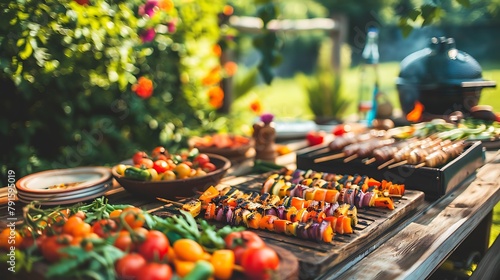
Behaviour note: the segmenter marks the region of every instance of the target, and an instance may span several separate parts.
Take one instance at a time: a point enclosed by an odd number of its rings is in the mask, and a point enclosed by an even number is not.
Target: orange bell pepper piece
[[[393,201],[390,197],[380,196],[382,197],[379,197],[375,198],[374,205],[376,207],[387,208],[391,210],[393,210],[395,209]]]

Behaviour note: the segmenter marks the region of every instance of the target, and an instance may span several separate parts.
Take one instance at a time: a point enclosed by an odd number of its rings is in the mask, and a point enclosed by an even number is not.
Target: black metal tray
[[[483,147],[480,141],[476,141],[469,144],[461,155],[439,168],[423,167],[417,168],[413,165],[403,165],[390,169],[386,167],[380,170],[377,168],[381,163],[373,163],[367,166],[362,159],[355,159],[345,163],[342,158],[324,162],[315,163],[314,160],[334,153],[336,152],[325,152],[325,145],[315,150],[302,153],[298,151],[296,160],[297,168],[306,170],[311,169],[317,171],[341,174],[358,174],[365,175],[380,180],[384,179],[399,184],[404,184],[406,189],[419,190],[425,192],[425,200],[435,200],[444,195],[450,192],[471,176],[474,176],[476,170],[484,164],[485,158]]]

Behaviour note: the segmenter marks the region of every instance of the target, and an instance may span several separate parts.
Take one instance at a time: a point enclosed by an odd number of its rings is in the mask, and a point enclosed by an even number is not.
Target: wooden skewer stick
[[[423,162],[414,166],[416,167],[414,168],[419,168],[425,166],[426,164],[427,163]]]
[[[356,154],[354,154],[344,159],[345,164],[346,163],[353,160],[357,158],[359,156]]]
[[[407,163],[407,160],[403,160],[403,161],[396,163],[393,164],[388,166],[389,169],[395,168],[403,165]]]
[[[366,166],[367,165],[368,165],[373,163],[377,160],[374,158],[374,157],[367,160],[364,162]]]
[[[379,170],[384,168],[389,165],[395,161],[394,159],[391,159],[382,164],[377,167],[378,169]]]
[[[314,163],[318,163],[332,160],[344,157],[345,155],[345,153],[340,153],[332,155],[331,155],[315,159],[314,162]]]
[[[167,203],[172,204],[179,207],[182,207],[183,205],[182,203],[166,199],[158,197],[156,197],[157,200]]]

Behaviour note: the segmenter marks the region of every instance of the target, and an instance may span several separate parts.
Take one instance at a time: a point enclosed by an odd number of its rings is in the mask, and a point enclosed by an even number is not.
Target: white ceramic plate
[[[17,181],[16,186],[17,190],[25,193],[40,194],[54,194],[72,192],[88,188],[93,186],[98,185],[110,180],[112,176],[110,168],[104,167],[76,167],[78,168],[60,169],[44,171],[28,175]],[[63,188],[50,188],[52,187],[62,185],[69,185],[69,187]]]
[[[52,206],[57,205],[61,205],[74,204],[80,202],[87,201],[101,196],[105,194],[105,193],[113,188],[112,184],[110,184],[105,187],[97,192],[89,194],[85,193],[84,195],[69,197],[66,198],[62,200],[54,200],[50,199],[42,200],[37,200],[40,204],[41,205]],[[25,203],[29,203],[35,200],[31,199],[25,199],[21,197],[18,195],[19,202],[20,201]]]
[[[109,185],[112,184],[112,180],[107,181],[107,182],[83,189],[75,191],[70,192],[70,191],[64,193],[46,194],[39,194],[27,192],[22,192],[24,191],[17,190],[17,195],[22,197],[26,199],[60,199],[69,197],[82,196],[94,193],[105,188]]]

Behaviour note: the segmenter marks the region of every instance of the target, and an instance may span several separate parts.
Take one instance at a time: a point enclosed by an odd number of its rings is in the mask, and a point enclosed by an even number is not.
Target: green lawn
[[[307,102],[307,94],[298,82],[293,79],[286,79],[276,78],[270,86],[264,85],[256,87],[233,102],[233,111],[240,112],[240,117],[244,118],[246,123],[252,123],[255,116],[248,112],[248,104],[257,98],[261,100],[264,111],[273,113],[277,119],[283,120],[298,119],[313,119],[314,115],[308,107]],[[386,93],[395,108],[399,108],[399,100],[395,83],[399,70],[399,63],[385,63],[380,65],[380,90]],[[359,68],[351,68],[344,71],[341,92],[342,96],[347,97],[351,97],[355,100],[359,83]],[[493,106],[495,112],[500,112],[500,84],[497,88],[491,89],[483,89],[480,101],[480,104],[485,104]],[[483,77],[488,80],[492,80],[500,83],[500,64],[490,64],[482,65],[483,69]],[[500,233],[500,202],[494,209],[493,225],[491,231],[490,245]],[[345,112],[346,117],[356,112],[354,101]]]
[[[234,105],[235,110],[247,110],[249,102],[257,97],[260,99],[266,112],[272,112],[277,118],[284,119],[296,118],[307,119],[311,119],[314,117],[307,105],[307,97],[306,93],[299,83],[293,79],[288,79],[276,78],[271,85],[261,85],[234,101]],[[399,70],[399,63],[382,63],[379,68],[380,78],[380,90],[386,94],[395,108],[399,108],[399,99],[395,83]],[[351,68],[344,71],[342,80],[341,93],[344,97],[351,97],[355,100],[360,80],[359,68]],[[492,89],[483,89],[481,97],[480,104],[487,104],[492,105],[495,111],[500,112],[500,84],[499,87]],[[483,67],[483,78],[500,82],[500,66],[488,65]],[[344,114],[348,116],[356,113],[356,105],[353,101]]]

